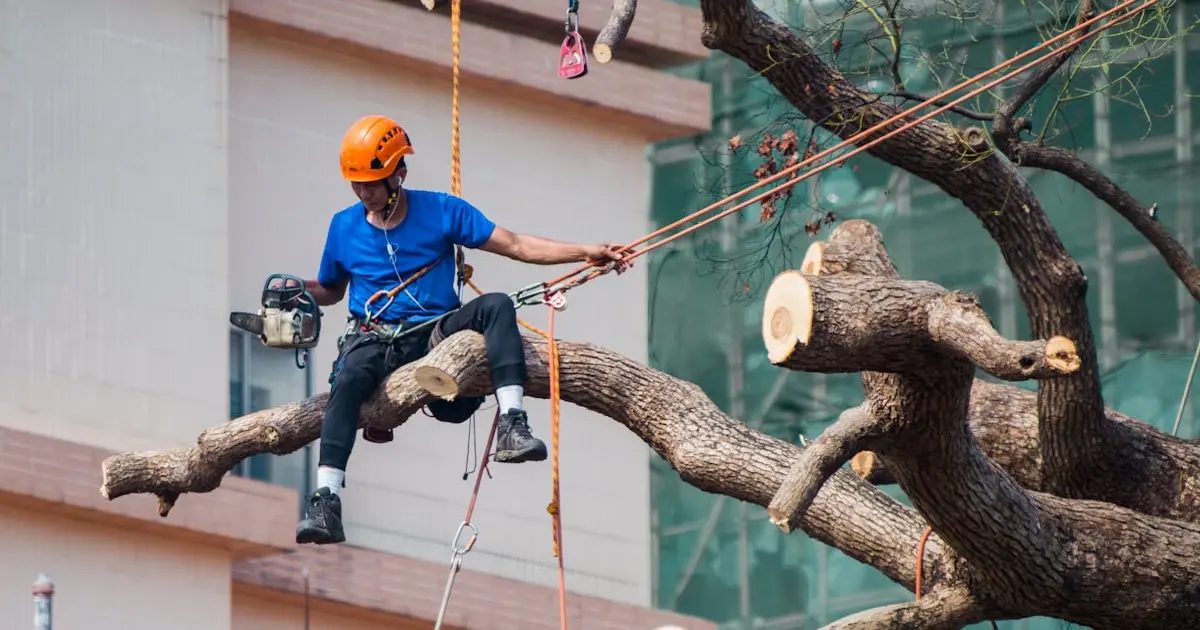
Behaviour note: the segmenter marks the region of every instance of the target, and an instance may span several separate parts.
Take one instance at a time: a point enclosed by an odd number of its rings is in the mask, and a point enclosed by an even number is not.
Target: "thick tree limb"
[[[962,355],[991,374],[1006,379],[1050,378],[1070,374],[1080,366],[1073,342],[1063,337],[1027,342],[1006,340],[994,331],[976,300],[965,293],[948,292],[934,284],[851,274],[813,276],[790,270],[777,276],[764,298],[763,333],[770,362],[789,369],[830,373],[866,371],[891,372],[917,369],[935,353],[946,352]]]
[[[1105,417],[1126,447],[1110,481],[1114,485],[1108,496],[1113,502],[1150,515],[1200,522],[1200,452],[1191,441],[1181,440],[1113,410],[1105,409]],[[974,379],[967,414],[968,426],[985,454],[1028,490],[1045,490],[1037,411],[1037,394],[1024,389]],[[825,275],[847,273],[899,277],[888,255],[880,231],[868,222],[858,219],[843,222],[831,232],[826,242],[817,241],[810,245],[802,266],[806,273]],[[877,454],[864,451],[851,460],[852,470],[870,483],[882,485],[897,483]],[[886,374],[863,372],[864,389],[887,385],[893,378]]]
[[[922,630],[954,630],[987,619],[982,613],[981,608],[965,590],[947,588],[926,595],[916,601],[870,609],[846,617],[825,626],[821,630],[910,630],[918,628]]]
[[[607,63],[612,59],[614,48],[625,39],[635,17],[637,0],[613,0],[613,9],[609,19],[598,35],[593,46],[593,55],[599,63]]]
[[[815,440],[807,444],[777,490],[768,507],[768,511],[771,521],[786,533],[790,533],[798,524],[800,518],[810,505],[825,481],[868,442],[877,432],[876,424],[864,407],[855,407],[842,412],[836,421]]]
[[[560,342],[560,381],[563,400],[605,415],[626,426],[660,454],[689,483],[700,489],[766,507],[782,482],[788,466],[801,452],[797,446],[766,436],[723,414],[696,385],[674,378],[615,353],[589,344]],[[127,494],[144,493],[173,496],[215,490],[224,474],[244,458],[259,453],[287,454],[317,439],[327,395],[322,394],[305,401],[241,417],[203,432],[192,448],[118,454],[105,460],[102,494],[112,501]],[[926,525],[917,513],[843,470],[829,478],[800,523],[810,536],[880,570],[883,574],[912,591],[915,584],[915,547]],[[362,425],[396,428],[433,398],[416,380],[436,383],[443,395],[476,395],[492,391],[482,336],[466,331],[447,338],[425,358],[398,369],[363,408]],[[936,585],[969,579],[970,567],[960,565],[940,544],[926,549],[924,584]],[[542,338],[526,337],[527,396],[548,397],[548,348]]]
[[[842,272],[899,279],[899,273],[886,250],[881,232],[873,223],[859,219],[843,221],[831,233],[827,241],[817,241],[811,244],[807,251],[800,268],[803,273],[811,275],[833,275]]]

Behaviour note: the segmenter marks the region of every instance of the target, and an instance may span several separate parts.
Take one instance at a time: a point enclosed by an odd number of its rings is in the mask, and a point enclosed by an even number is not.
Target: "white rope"
[[[1176,436],[1180,425],[1185,406],[1187,402],[1197,366],[1197,362],[1200,361],[1200,340],[1198,340],[1196,349],[1187,379],[1171,435]]]

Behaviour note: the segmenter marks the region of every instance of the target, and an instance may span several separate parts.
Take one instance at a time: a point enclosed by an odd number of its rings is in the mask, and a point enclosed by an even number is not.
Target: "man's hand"
[[[629,269],[633,265],[632,261],[625,260],[626,252],[618,251],[624,246],[614,243],[605,243],[585,246],[585,258],[588,263],[594,266],[601,267],[607,266],[610,262],[616,262],[617,264],[614,270],[619,274]]]

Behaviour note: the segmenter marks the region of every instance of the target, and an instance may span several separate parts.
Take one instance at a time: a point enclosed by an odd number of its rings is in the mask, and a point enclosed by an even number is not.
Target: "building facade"
[[[115,452],[188,446],[202,430],[234,417],[324,392],[346,306],[326,307],[324,336],[306,369],[296,369],[291,352],[271,350],[229,328],[228,311],[255,309],[267,273],[315,274],[329,218],[355,200],[335,167],[343,129],[364,113],[387,113],[402,122],[414,141],[407,186],[447,190],[450,170],[451,38],[447,11],[428,12],[414,0],[165,0],[160,2],[17,0],[0,7],[0,109],[7,124],[0,154],[0,325],[8,350],[0,359],[0,467],[8,472],[0,523],[10,549],[0,573],[0,628],[25,628],[33,615],[30,586],[41,572],[55,580],[54,618],[60,627],[204,630],[302,627],[340,628],[429,628],[440,602],[452,540],[472,489],[462,478],[471,443],[467,428],[415,416],[388,446],[358,442],[345,493],[348,543],[330,548],[296,547],[293,538],[300,498],[312,485],[315,448],[248,459],[214,493],[183,497],[167,519],[158,518],[153,497],[132,495],[108,503],[99,494],[101,460]],[[639,20],[615,58],[579,80],[563,81],[555,73],[564,5],[542,0],[465,2],[462,32],[462,168],[464,196],[507,228],[575,242],[628,241],[647,231],[650,181],[646,144],[703,132],[711,124],[709,85],[662,71],[662,66],[703,58],[698,10],[659,0],[642,0]],[[641,441],[609,420],[568,405],[563,410],[561,469],[569,612],[573,628],[712,628],[712,622],[653,609],[649,452]],[[551,553],[549,465],[495,466],[472,519],[481,534],[456,584],[447,624],[461,629],[558,628],[555,561]],[[558,325],[561,337],[591,341],[645,361],[647,271],[638,269],[578,292]],[[510,291],[557,272],[469,252],[477,283],[489,290]],[[606,8],[588,5],[579,15],[589,40],[606,18]],[[534,432],[549,437],[548,406],[529,401]],[[534,309],[521,315],[542,326],[546,315]],[[480,443],[491,419],[480,411]]]
[[[803,226],[819,212],[869,220],[881,228],[890,254],[903,276],[977,294],[999,331],[1010,338],[1030,338],[1025,308],[997,248],[970,211],[935,187],[862,153],[798,185],[782,221],[760,223],[758,205],[657,251],[651,257],[649,356],[652,366],[700,385],[721,408],[775,437],[795,443],[820,434],[842,411],[863,400],[858,376],[797,373],[776,368],[767,361],[761,338],[762,294],[777,271],[798,267],[811,239]],[[1189,31],[1200,17],[1200,4],[1181,1],[1160,7],[1100,37],[1056,110],[1064,79],[1060,75],[1022,115],[1032,116],[1036,134],[1048,127],[1047,142],[1077,151],[1146,205],[1157,204],[1157,217],[1195,257],[1200,255],[1194,154],[1200,144],[1194,95],[1200,92],[1200,38]],[[694,489],[661,461],[652,461],[656,557],[655,605],[714,620],[723,629],[810,630],[861,610],[910,600],[913,595],[870,568],[798,532],[784,536],[767,518],[766,510]],[[1089,277],[1088,304],[1096,337],[1107,406],[1172,432],[1197,341],[1196,305],[1155,249],[1119,215],[1080,186],[1053,172],[1024,170],[1062,240]],[[739,62],[717,53],[709,59],[679,66],[674,72],[714,86],[712,131],[657,144],[654,153],[653,218],[656,226],[671,222],[753,182],[759,160],[753,151],[762,135],[794,129],[805,139],[812,126]],[[911,91],[932,95],[1037,45],[1074,21],[1074,3],[1035,6],[1012,0],[999,3],[905,2],[904,37],[910,47],[899,70]],[[887,86],[887,56],[870,55],[869,43],[890,52],[869,12],[847,10],[845,3],[758,0],[757,4],[826,47],[844,31],[841,70],[866,90]],[[1200,436],[1194,401],[1184,406],[1177,434],[1188,439]],[[1007,630],[1053,630],[1064,625],[1054,620],[1028,619],[997,624]],[[995,100],[989,96],[964,103],[981,112],[995,111]],[[731,159],[724,147],[737,134],[747,148]],[[817,132],[822,148],[836,144],[830,135]],[[881,488],[906,503],[898,487]],[[962,126],[981,123],[944,116]],[[846,60],[857,53],[862,66]]]

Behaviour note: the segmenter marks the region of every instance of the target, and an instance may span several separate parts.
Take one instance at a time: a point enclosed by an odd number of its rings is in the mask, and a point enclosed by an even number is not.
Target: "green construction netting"
[[[781,374],[767,362],[760,337],[761,298],[765,286],[780,269],[797,266],[811,240],[803,223],[832,210],[839,220],[864,217],[879,226],[902,275],[976,293],[1002,333],[1023,338],[1030,336],[1024,308],[995,246],[969,211],[925,182],[911,179],[872,158],[859,156],[796,187],[783,220],[761,223],[758,203],[726,221],[734,225],[711,227],[651,255],[649,298],[649,358],[655,367],[696,383],[724,410],[740,409],[743,418],[772,436],[791,441],[818,435],[841,411],[863,399],[857,375]],[[910,599],[912,595],[870,568],[798,533],[785,537],[765,519],[765,510],[695,490],[664,463],[652,463],[653,507],[656,517],[656,605],[708,618],[736,629],[745,609],[755,629],[813,629],[853,612]],[[1160,257],[1129,224],[1079,186],[1056,173],[1026,173],[1067,247],[1089,275],[1088,310],[1100,348],[1107,405],[1170,432],[1192,358],[1197,329],[1191,301]],[[1063,103],[1050,142],[1081,151],[1095,165],[1097,132],[1107,124],[1111,149],[1105,171],[1142,202],[1158,204],[1158,219],[1192,243],[1198,235],[1197,175],[1176,154],[1196,138],[1176,139],[1178,100],[1200,89],[1200,55],[1191,52],[1179,76],[1187,83],[1182,92],[1175,90],[1176,59],[1170,54],[1151,61],[1115,64],[1138,88],[1132,99],[1127,86],[1111,100],[1106,124],[1091,96]],[[657,146],[654,156],[653,218],[657,226],[667,224],[752,182],[759,159],[753,152],[761,133],[809,132],[808,123],[780,102],[766,83],[720,55],[678,71],[713,84],[714,132]],[[923,46],[952,40],[969,53],[958,74],[971,75],[994,64],[991,34],[932,19],[907,25],[908,37]],[[1008,28],[1003,35],[1010,55],[1035,45],[1041,38],[1034,27]],[[913,91],[936,92],[939,79],[915,62],[901,69]],[[1004,629],[1047,630],[1068,627],[1057,620],[1033,619],[998,624]],[[731,129],[752,146],[723,161],[718,149],[726,144]],[[1189,405],[1179,435],[1200,438],[1200,427]],[[1053,100],[1042,99],[1027,111],[1035,120],[1049,115]],[[730,368],[742,370],[742,393],[734,400]],[[1009,2],[1009,11],[1044,11],[1045,7]],[[732,72],[734,88],[727,96],[721,88],[724,71]],[[887,493],[906,503],[898,488],[886,488]],[[1200,122],[1189,112],[1184,130]]]

